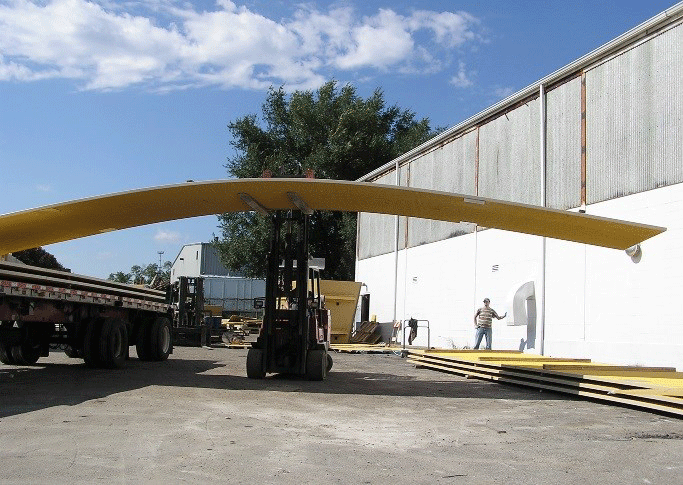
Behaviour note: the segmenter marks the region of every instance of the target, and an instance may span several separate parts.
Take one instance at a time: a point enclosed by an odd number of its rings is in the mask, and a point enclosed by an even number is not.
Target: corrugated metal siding
[[[222,277],[208,277],[204,279],[204,295],[207,305],[217,305],[222,306],[224,310],[233,311],[249,312],[254,310],[253,303],[253,298],[261,298],[265,296],[265,280],[224,276]]]
[[[683,26],[679,25],[601,64],[586,73],[587,101],[587,203],[594,203],[659,187],[683,182]]]
[[[395,216],[370,213],[359,213],[358,220],[359,227],[357,245],[357,256],[359,260],[384,254],[395,251]],[[395,171],[391,171],[376,180],[375,183],[390,185],[395,185]],[[402,168],[401,172],[406,172]],[[403,234],[403,230],[398,234]]]
[[[203,243],[197,248],[202,250],[199,255],[201,261],[201,275],[229,275],[230,273],[228,269],[221,263],[220,258],[215,248],[211,244]]]
[[[489,122],[480,127],[478,192],[480,196],[536,205],[541,205],[540,128],[539,99],[533,99]]]
[[[581,78],[578,77],[546,93],[546,202],[548,207],[563,210],[581,206]]]
[[[426,154],[410,162],[410,186],[415,187],[471,195],[475,195],[476,142],[477,135],[476,131],[472,131],[449,142],[445,145]],[[430,220],[411,218],[408,224],[408,246],[412,247],[472,232],[472,226],[468,224],[456,224]]]

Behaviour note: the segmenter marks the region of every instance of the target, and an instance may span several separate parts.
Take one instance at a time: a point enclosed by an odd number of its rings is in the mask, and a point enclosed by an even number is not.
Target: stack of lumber
[[[382,343],[378,344],[338,344],[332,343],[330,346],[330,350],[341,353],[362,354],[389,354],[396,353],[400,354],[400,348],[392,347]]]
[[[352,344],[377,344],[381,339],[381,329],[379,323],[375,322],[363,322],[360,327],[354,332],[349,341]]]
[[[452,350],[408,350],[409,361],[417,366],[467,377],[560,392],[613,404],[619,404],[683,417],[683,373],[668,367],[641,367],[608,365],[593,363],[588,359],[576,359],[554,358],[508,351]]]
[[[262,323],[261,319],[236,315],[232,315],[228,318],[224,318],[220,321],[222,326],[229,330],[241,330],[247,333],[258,333],[259,330]]]

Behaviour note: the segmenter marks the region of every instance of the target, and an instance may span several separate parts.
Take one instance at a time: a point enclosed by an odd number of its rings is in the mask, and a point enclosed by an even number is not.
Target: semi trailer
[[[49,354],[50,350],[62,349],[69,357],[82,358],[89,367],[117,368],[124,365],[129,356],[129,346],[135,346],[138,358],[145,361],[165,361],[173,351],[172,324],[175,309],[171,302],[171,292],[109,281],[71,273],[4,261],[0,261],[0,363],[13,365],[31,365]]]

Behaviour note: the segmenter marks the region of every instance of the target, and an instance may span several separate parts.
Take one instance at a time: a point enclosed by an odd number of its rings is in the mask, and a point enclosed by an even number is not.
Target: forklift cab
[[[296,210],[275,212],[272,216],[271,240],[267,263],[266,288],[263,323],[257,341],[253,343],[247,357],[247,374],[249,378],[263,378],[268,373],[302,375],[311,380],[324,380],[332,365],[332,360],[328,353],[330,338],[330,322],[329,311],[325,309],[324,298],[320,293],[320,270],[324,265],[324,260],[310,258],[308,248],[308,215]]]

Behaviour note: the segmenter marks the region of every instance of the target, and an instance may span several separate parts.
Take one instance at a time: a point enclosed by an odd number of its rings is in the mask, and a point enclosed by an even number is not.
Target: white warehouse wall
[[[181,276],[196,277],[201,274],[201,257],[202,243],[195,243],[193,244],[188,244],[183,246],[172,265],[170,282],[173,283]]]
[[[546,350],[549,355],[569,355],[625,365],[673,366],[683,370],[683,183],[669,186],[588,206],[588,213],[667,227],[666,232],[642,243],[642,258],[636,264],[622,252],[585,245],[583,252],[585,262],[581,264],[581,250],[572,249],[573,256],[568,259],[567,242],[549,241],[549,255],[546,270],[547,285],[546,312],[547,331]],[[583,268],[585,283],[581,285],[581,273]],[[566,311],[571,315],[571,320],[562,314]],[[574,282],[570,285],[564,274]]]
[[[614,364],[683,367],[683,189],[682,183],[588,206],[587,213],[668,227],[667,232],[642,243],[642,259],[636,264],[622,251],[589,246],[550,239],[546,239],[544,355],[561,357],[581,357]],[[506,312],[511,316],[511,294],[523,283],[533,280],[536,292],[535,309],[536,325],[511,326],[506,324],[511,317],[494,323],[493,348],[539,353],[541,346],[541,300],[543,273],[543,238],[495,230],[487,230],[399,251],[399,259],[397,319],[404,320],[411,317],[430,320],[431,345],[437,347],[472,346],[474,338],[473,314],[487,295],[492,301],[492,307],[502,314]],[[379,321],[391,321],[393,317],[394,253],[356,261],[356,280],[366,283],[371,296],[370,314],[377,314]],[[420,328],[415,345],[426,346],[426,329]]]

